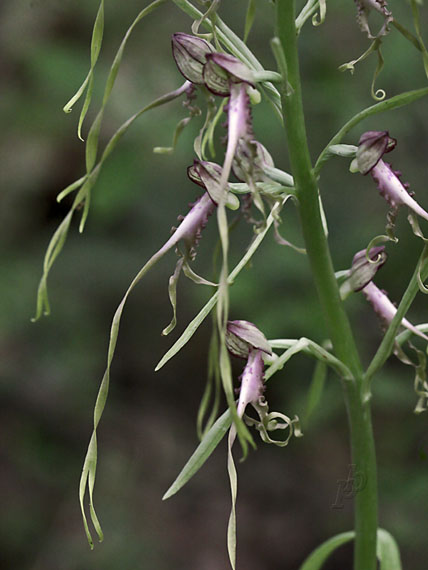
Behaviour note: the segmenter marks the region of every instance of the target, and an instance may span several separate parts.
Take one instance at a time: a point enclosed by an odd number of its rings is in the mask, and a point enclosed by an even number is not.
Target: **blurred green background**
[[[52,316],[31,324],[44,253],[51,235],[70,207],[70,200],[57,204],[56,193],[84,173],[84,144],[75,137],[80,104],[67,116],[61,109],[87,74],[91,31],[98,1],[2,0],[0,7],[1,220],[0,327],[1,420],[0,481],[2,493],[0,548],[3,568],[41,570],[137,569],[214,570],[227,567],[226,528],[230,505],[224,441],[188,487],[164,504],[160,499],[196,445],[195,418],[205,383],[210,324],[206,321],[183,352],[155,375],[154,366],[211,294],[208,289],[180,279],[177,329],[166,339],[159,334],[171,317],[166,284],[175,264],[173,252],[159,264],[131,295],[123,319],[113,366],[110,396],[98,433],[99,455],[95,503],[105,534],[105,542],[89,551],[81,521],[77,492],[81,468],[91,432],[93,404],[104,369],[110,321],[121,296],[139,267],[166,239],[177,217],[200,192],[187,180],[186,167],[193,161],[192,142],[200,127],[198,118],[189,124],[173,156],[152,154],[153,146],[169,145],[175,124],[186,114],[179,100],[145,115],[132,127],[107,162],[95,187],[87,228],[82,236],[73,222],[65,248],[49,276]],[[294,570],[314,547],[335,533],[352,528],[352,503],[345,499],[342,509],[333,509],[339,480],[347,477],[350,463],[346,415],[338,381],[329,377],[320,407],[304,430],[305,436],[282,449],[261,445],[239,466],[238,531],[238,567],[248,570]],[[403,569],[425,570],[427,553],[428,443],[426,415],[414,416],[413,371],[391,358],[375,382],[373,408],[379,464],[380,524],[395,536],[402,550]],[[338,65],[358,57],[369,45],[355,23],[355,3],[329,0],[326,24],[315,29],[308,22],[301,35],[302,69],[308,131],[313,159],[345,121],[372,102],[369,89],[375,58],[358,65],[353,76],[338,72]],[[306,336],[322,343],[326,334],[305,257],[277,245],[271,235],[231,290],[231,318],[253,320],[269,338]],[[177,31],[190,32],[191,23],[171,2],[139,24],[129,41],[101,131],[101,147],[121,123],[150,100],[177,87],[182,81],[170,53],[170,35]],[[348,161],[337,158],[325,165],[320,182],[330,229],[330,242],[336,269],[348,268],[354,253],[383,231],[387,207],[370,179],[348,174]],[[389,130],[399,143],[391,158],[427,209],[428,99],[409,107],[369,119],[343,141],[354,145],[364,130]],[[384,41],[385,68],[377,83],[389,96],[427,84],[417,51],[394,31]],[[94,99],[84,126],[84,135],[99,105],[109,67],[126,29],[145,2],[106,2],[105,39],[96,72]],[[272,409],[291,415],[303,413],[314,362],[298,355],[269,385],[266,394]],[[421,243],[412,235],[402,211],[398,226],[399,244],[388,246],[389,260],[376,280],[398,302],[421,249]],[[356,295],[346,302],[365,364],[369,362],[381,338],[380,327],[362,295]],[[269,148],[279,168],[288,169],[284,135],[269,105],[262,103],[253,110],[256,137]],[[273,36],[271,3],[257,0],[256,22],[248,43],[268,70],[275,68],[268,41]],[[208,277],[216,238],[214,218],[204,232],[195,267]],[[246,2],[224,2],[220,14],[242,36]],[[232,265],[251,240],[251,227],[242,223],[234,233],[231,251]],[[284,211],[282,233],[301,245],[296,213],[291,205]],[[327,570],[350,568],[351,547],[344,547],[325,565]],[[419,295],[408,318],[416,324],[428,320],[426,299]],[[408,4],[390,0],[391,9],[404,25],[411,27]],[[428,10],[424,7],[421,21],[428,25]],[[238,376],[241,363],[233,362]]]

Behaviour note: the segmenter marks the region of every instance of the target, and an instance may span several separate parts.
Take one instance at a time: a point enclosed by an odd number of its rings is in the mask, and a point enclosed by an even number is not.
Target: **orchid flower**
[[[390,224],[393,225],[393,220],[399,207],[405,205],[410,209],[411,213],[428,220],[428,212],[423,209],[412,196],[408,189],[409,185],[400,181],[401,172],[393,170],[392,166],[388,163],[383,161],[383,155],[393,150],[396,144],[396,140],[390,137],[388,131],[368,131],[361,136],[357,152],[356,157],[351,165],[351,169],[358,169],[364,176],[369,172],[376,183],[377,183],[380,193],[391,206],[391,211],[389,217]],[[415,234],[420,236],[420,229],[415,229],[416,224],[411,221],[412,226]]]
[[[368,250],[362,250],[356,253],[353,259],[351,269],[347,272],[346,279],[340,288],[341,298],[346,298],[350,292],[356,292],[361,291],[372,306],[384,325],[389,326],[397,311],[396,307],[388,297],[386,292],[379,289],[372,281],[379,269],[384,265],[387,260],[387,256],[384,245],[383,246],[373,247]],[[401,324],[414,334],[423,338],[428,341],[428,337],[420,331],[406,319],[403,319]]]
[[[293,434],[297,437],[302,436],[297,416],[292,419],[278,412],[269,412],[268,405],[264,397],[264,367],[263,356],[272,356],[272,351],[268,342],[263,334],[253,323],[241,320],[227,322],[226,344],[228,349],[233,355],[246,359],[246,364],[241,377],[241,383],[237,405],[237,413],[240,418],[244,418],[247,424],[255,426],[264,442],[273,443],[282,447],[286,446]],[[237,487],[237,474],[232,453],[232,447],[236,437],[236,429],[233,423],[229,431],[228,446],[228,468],[231,490],[232,504],[228,527],[228,549],[231,566],[235,570],[236,552],[236,509]],[[290,429],[286,439],[281,441],[271,439],[267,432],[277,429]],[[259,416],[259,421],[245,415],[246,408],[250,405],[255,409]]]

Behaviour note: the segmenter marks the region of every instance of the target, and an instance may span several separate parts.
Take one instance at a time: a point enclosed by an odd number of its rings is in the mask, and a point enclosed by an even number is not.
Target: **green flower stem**
[[[277,34],[281,42],[288,69],[288,81],[293,90],[283,90],[282,101],[292,172],[297,190],[302,227],[307,251],[328,330],[336,355],[350,369],[354,376],[354,381],[343,382],[344,394],[348,412],[353,462],[359,477],[363,477],[366,485],[355,495],[355,529],[354,570],[375,570],[377,565],[376,555],[377,509],[377,491],[376,462],[369,401],[362,401],[362,368],[348,319],[341,302],[329,249],[323,228],[317,185],[310,159],[305,128],[301,91],[295,22],[295,0],[277,0]]]
[[[369,393],[369,387],[371,379],[382,366],[392,352],[396,336],[402,320],[405,316],[411,305],[416,295],[419,291],[419,285],[418,281],[420,276],[422,281],[428,277],[428,246],[425,245],[416,268],[414,272],[407,288],[398,307],[396,314],[391,322],[383,339],[364,376],[364,386],[365,392]]]

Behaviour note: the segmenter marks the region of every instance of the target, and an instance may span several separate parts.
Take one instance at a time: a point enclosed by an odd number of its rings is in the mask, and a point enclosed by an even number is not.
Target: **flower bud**
[[[229,351],[234,355],[243,358],[248,358],[249,354],[253,349],[262,351],[270,355],[273,353],[270,346],[262,332],[252,323],[244,320],[236,320],[234,321],[228,321],[226,333],[226,344]]]
[[[175,33],[172,37],[172,50],[175,61],[179,70],[186,79],[196,84],[204,84],[203,73],[203,69],[206,62],[206,56],[214,51],[208,42],[200,38],[183,33]]]

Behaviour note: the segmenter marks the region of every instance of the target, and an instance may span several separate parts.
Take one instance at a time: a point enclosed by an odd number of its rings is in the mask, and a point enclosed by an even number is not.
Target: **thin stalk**
[[[353,373],[354,381],[343,381],[344,395],[348,412],[353,462],[358,480],[365,482],[356,490],[355,503],[355,527],[354,570],[376,570],[377,496],[377,485],[375,452],[371,421],[370,402],[362,400],[362,368],[350,325],[341,301],[328,245],[323,228],[317,183],[312,168],[307,141],[302,103],[295,20],[295,0],[277,0],[277,34],[281,42],[288,69],[288,80],[292,90],[283,90],[282,100],[292,173],[297,190],[300,215],[306,248],[311,265],[313,278],[317,289],[329,333],[336,355]]]

